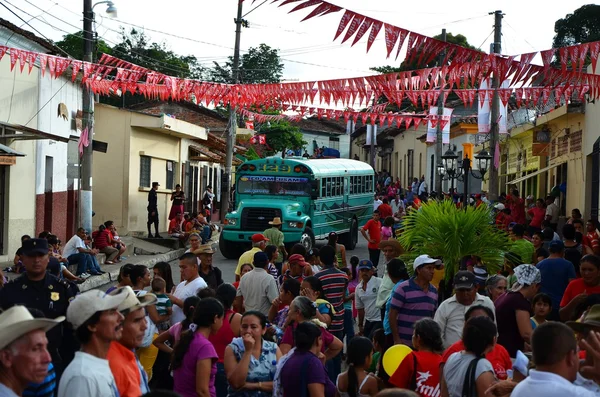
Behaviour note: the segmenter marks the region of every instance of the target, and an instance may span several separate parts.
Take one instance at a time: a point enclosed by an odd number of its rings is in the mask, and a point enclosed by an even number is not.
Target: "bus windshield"
[[[309,178],[303,177],[289,177],[263,176],[253,175],[251,176],[241,176],[238,181],[237,190],[238,194],[257,194],[280,195],[307,196],[311,196],[311,187],[309,182]]]

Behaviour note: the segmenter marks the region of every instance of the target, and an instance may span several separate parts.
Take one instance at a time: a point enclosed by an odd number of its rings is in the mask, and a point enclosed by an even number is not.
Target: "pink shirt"
[[[174,382],[174,391],[184,397],[197,397],[196,388],[196,365],[199,360],[210,359],[212,363],[211,367],[209,383],[209,392],[212,397],[216,397],[215,380],[217,369],[216,364],[218,357],[215,349],[210,341],[199,332],[196,332],[192,341],[183,359],[182,365],[173,372]]]

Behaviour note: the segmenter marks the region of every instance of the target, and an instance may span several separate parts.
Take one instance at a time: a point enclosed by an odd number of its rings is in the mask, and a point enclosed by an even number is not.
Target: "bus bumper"
[[[223,229],[221,233],[223,238],[228,241],[234,242],[247,243],[251,243],[251,239],[252,235],[264,232],[262,231],[247,231],[233,230]],[[302,230],[298,229],[293,231],[283,230],[285,243],[292,243],[299,242],[302,234]]]

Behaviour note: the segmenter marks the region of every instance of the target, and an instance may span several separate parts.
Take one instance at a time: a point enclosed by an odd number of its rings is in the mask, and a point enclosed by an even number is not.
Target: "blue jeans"
[[[337,356],[327,361],[325,366],[329,377],[332,382],[336,383],[338,375],[341,373],[342,351]],[[332,335],[343,341],[343,331],[337,331],[335,332],[331,332]]]
[[[212,235],[212,231],[210,227],[211,226],[205,225],[202,230],[200,234],[201,240],[202,240],[202,244],[206,244],[210,239]]]
[[[89,272],[93,273],[97,273],[100,269],[100,267],[95,257],[89,254],[83,253],[79,253],[71,255],[67,258],[70,264],[77,264],[77,272],[76,272],[78,276],[83,273]]]
[[[226,397],[228,393],[228,382],[223,363],[217,363],[217,372],[215,378],[215,383],[216,393],[217,397]]]
[[[344,315],[344,334],[346,338],[346,346],[348,346],[350,342],[355,335],[354,322],[354,320],[352,316],[352,308],[345,308]]]

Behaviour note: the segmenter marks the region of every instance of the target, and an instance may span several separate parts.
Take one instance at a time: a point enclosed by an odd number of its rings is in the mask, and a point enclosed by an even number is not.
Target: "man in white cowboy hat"
[[[142,345],[148,325],[144,307],[157,303],[157,297],[153,294],[147,293],[138,297],[130,286],[125,286],[122,291],[117,290],[112,293],[125,294],[126,298],[116,309],[124,316],[122,335],[118,341],[111,341],[107,355],[107,359],[121,397],[136,397],[149,392],[147,375],[135,353],[135,349]]]
[[[71,303],[67,311],[67,321],[72,324],[75,334],[81,345],[81,350],[76,353],[75,357],[65,370],[59,384],[57,397],[86,396],[118,397],[119,395],[107,358],[107,354],[112,342],[121,339],[123,331],[123,315],[118,311],[118,307],[126,300],[128,293],[124,288],[118,288],[110,296],[99,290],[90,290],[77,296]]]
[[[0,396],[12,397],[21,396],[29,383],[42,383],[48,374],[48,368],[51,361],[51,357],[47,349],[48,343],[46,332],[63,321],[65,317],[61,316],[54,319],[40,318],[34,318],[25,306],[14,306],[0,314]]]
[[[215,252],[210,244],[204,244],[197,249],[192,252],[200,259],[200,264],[198,272],[200,276],[206,283],[209,287],[216,290],[217,287],[223,283],[221,270],[217,268],[212,265],[213,257]]]
[[[269,223],[272,227],[264,231],[263,235],[269,239],[269,244],[277,247],[278,251],[278,255],[275,261],[275,265],[280,275],[282,271],[282,265],[288,254],[285,248],[284,241],[284,235],[282,231],[282,221],[280,217],[276,217],[271,221]]]

